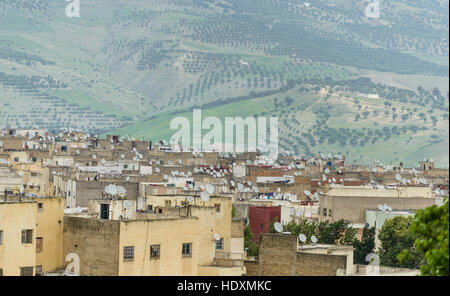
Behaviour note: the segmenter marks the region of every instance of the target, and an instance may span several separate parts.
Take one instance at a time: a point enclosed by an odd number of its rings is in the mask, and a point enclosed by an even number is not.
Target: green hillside
[[[448,165],[448,153],[441,152],[448,144],[448,95],[448,1],[410,0],[383,0],[380,19],[367,18],[364,13],[367,2],[354,0],[319,0],[304,2],[293,0],[111,0],[81,1],[80,18],[68,18],[65,14],[65,1],[3,0],[0,4],[0,127],[38,127],[52,129],[70,127],[101,134],[115,131],[156,139],[167,137],[170,132],[163,129],[174,115],[198,107],[225,116],[244,116],[264,113],[277,115],[282,123],[282,142],[285,148],[304,153],[333,150],[348,151],[354,161],[375,158],[395,161],[395,152],[414,161],[422,152],[431,154]],[[354,105],[353,98],[365,102],[360,93],[372,93],[356,82],[359,77],[369,77],[375,82],[413,91],[417,97],[403,91],[371,90],[387,101],[396,99],[397,109],[421,109],[402,121],[400,111],[396,120],[385,121],[383,105],[373,101]],[[330,129],[365,130],[364,138],[370,130],[386,126],[399,129],[408,124],[429,129],[421,132],[414,128],[399,136],[393,131],[386,141],[380,140],[370,145],[349,145],[356,131],[341,133],[349,142],[345,145],[336,145],[340,140],[323,140],[326,133],[339,134]],[[332,90],[330,96],[319,90],[298,91],[301,87],[316,88],[319,83],[319,89]],[[376,110],[383,114],[363,118],[363,113]],[[427,122],[417,119],[418,113],[425,113]],[[292,117],[303,125],[290,127]],[[344,82],[348,90],[333,89]],[[287,96],[294,101],[288,106],[283,105]],[[315,142],[307,142],[311,136],[302,134],[311,134]],[[325,113],[331,116],[323,123]],[[438,119],[433,127],[432,116]],[[394,154],[381,153],[387,149]],[[357,114],[363,119],[355,121]],[[410,97],[401,99],[403,93]]]

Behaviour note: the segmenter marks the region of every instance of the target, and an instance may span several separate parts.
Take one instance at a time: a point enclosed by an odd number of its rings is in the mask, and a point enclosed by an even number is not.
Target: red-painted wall
[[[264,207],[250,206],[249,209],[249,216],[250,228],[253,235],[253,239],[255,242],[258,241],[260,233],[269,233],[270,224],[276,216],[278,217],[278,221],[281,221],[281,206],[273,207]]]

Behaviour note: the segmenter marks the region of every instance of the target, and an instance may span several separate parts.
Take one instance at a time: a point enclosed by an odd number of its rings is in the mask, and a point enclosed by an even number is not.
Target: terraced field
[[[111,0],[81,1],[80,18],[68,18],[65,14],[65,1],[3,0],[0,4],[0,126],[50,128],[71,127],[101,134],[116,131],[158,140],[169,136],[168,123],[175,114],[183,114],[195,107],[224,116],[275,115],[280,118],[281,142],[284,148],[307,154],[332,150],[348,152],[353,161],[380,159],[386,162],[398,160],[382,151],[386,149],[412,161],[427,153],[448,165],[448,153],[439,152],[448,145],[448,61],[448,0],[382,0],[380,19],[367,18],[364,13],[367,2],[354,0],[318,0],[306,2],[295,0]],[[383,85],[367,87],[358,77],[368,77]],[[368,99],[364,94],[377,93],[381,99]],[[386,127],[390,132],[377,132]],[[385,100],[391,102],[391,106],[384,105]]]

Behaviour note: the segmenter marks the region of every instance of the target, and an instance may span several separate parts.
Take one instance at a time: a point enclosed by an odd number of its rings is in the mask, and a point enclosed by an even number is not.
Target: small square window
[[[150,259],[159,259],[160,257],[160,245],[151,245],[150,248]]]
[[[134,259],[134,246],[125,246],[123,250],[123,257],[124,261],[133,261]]]
[[[182,248],[182,256],[185,257],[191,257],[192,255],[192,243],[183,243]]]
[[[36,240],[36,253],[42,253],[43,251],[43,238],[41,237],[37,237]]]
[[[22,230],[21,239],[22,244],[31,244],[33,241],[33,230]]]
[[[33,271],[34,267],[20,267],[20,276],[33,276]]]
[[[36,274],[41,273],[42,273],[42,265],[39,265],[35,267],[35,270]]]
[[[216,241],[216,250],[223,250],[223,238],[219,239],[221,240]]]

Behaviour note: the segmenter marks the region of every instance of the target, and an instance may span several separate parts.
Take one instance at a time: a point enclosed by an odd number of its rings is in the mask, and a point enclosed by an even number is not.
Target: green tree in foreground
[[[423,257],[418,254],[415,248],[415,241],[418,237],[417,234],[411,233],[410,229],[413,218],[411,217],[396,216],[396,217],[386,220],[381,229],[378,236],[381,244],[380,250],[379,251],[380,265],[392,267],[413,268],[417,268],[423,258]],[[401,263],[398,256],[404,249],[408,250],[408,254]]]
[[[447,197],[445,203],[439,207],[436,205],[429,207],[423,210],[419,210],[416,214],[414,219],[412,222],[410,232],[418,237],[415,242],[417,252],[424,256],[424,261],[420,268],[420,275],[425,276],[449,276],[449,201]],[[412,256],[407,248],[399,256],[400,261],[407,260]]]
[[[355,240],[357,230],[351,227],[349,223],[342,220],[334,222],[323,221],[318,223],[313,221],[302,220],[298,223],[292,221],[285,225],[283,225],[283,231],[290,232],[292,235],[297,236],[301,233],[305,235],[307,239],[306,243],[311,243],[311,236],[313,235],[317,237],[318,243],[325,244],[329,244],[352,245]],[[278,220],[276,216],[272,222],[271,222],[269,230],[270,233],[277,233],[274,227],[274,223]]]
[[[375,244],[375,227],[371,227],[365,226],[363,230],[362,238],[361,241],[357,240],[354,241],[354,264],[367,264],[366,260],[366,256],[369,254],[374,252]]]
[[[247,255],[250,256],[258,256],[259,254],[259,249],[257,245],[253,242],[253,235],[250,229],[250,226],[246,226],[244,229],[244,248],[248,249],[247,250]]]

